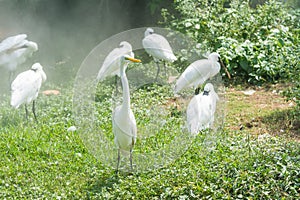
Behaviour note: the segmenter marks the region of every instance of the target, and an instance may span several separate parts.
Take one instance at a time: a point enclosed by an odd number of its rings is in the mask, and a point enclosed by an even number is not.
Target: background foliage
[[[290,1],[292,4],[274,0],[263,2],[256,2],[244,0],[233,0],[229,1],[209,0],[204,1],[186,0],[176,0],[174,5],[176,12],[170,12],[166,9],[161,10],[164,17],[163,24],[171,28],[179,31],[185,33],[199,42],[202,51],[209,52],[216,51],[220,53],[231,74],[236,80],[244,82],[245,79],[249,84],[275,83],[281,81],[292,83],[291,87],[285,94],[299,104],[300,67],[299,64],[299,34],[300,30],[299,21],[300,12],[297,3]]]

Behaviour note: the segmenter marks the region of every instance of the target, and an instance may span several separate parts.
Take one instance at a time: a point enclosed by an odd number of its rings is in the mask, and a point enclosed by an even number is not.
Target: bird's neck
[[[129,111],[130,109],[130,94],[128,80],[125,72],[127,65],[127,63],[121,63],[120,72],[121,79],[123,91],[123,101],[122,108],[125,110]]]

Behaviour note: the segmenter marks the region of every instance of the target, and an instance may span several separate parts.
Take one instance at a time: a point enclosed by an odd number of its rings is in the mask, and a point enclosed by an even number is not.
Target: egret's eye
[[[124,44],[120,44],[119,46],[120,48],[124,47]]]

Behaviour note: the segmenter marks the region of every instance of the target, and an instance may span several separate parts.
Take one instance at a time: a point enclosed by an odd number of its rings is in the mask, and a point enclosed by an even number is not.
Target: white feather
[[[204,129],[211,128],[213,124],[214,120],[214,116],[216,109],[216,103],[219,99],[218,95],[215,92],[212,84],[210,83],[209,83],[205,85],[204,91],[208,91],[208,96],[203,93],[196,95],[192,98],[187,108],[187,119],[188,129],[191,134],[198,134],[199,132],[200,131]]]
[[[28,70],[19,74],[12,83],[11,86],[11,106],[15,108],[18,108],[21,104],[25,103],[28,104],[32,101],[36,99],[38,97],[38,93],[40,89],[42,84],[46,79],[46,75],[42,68],[42,67],[39,63],[35,63],[30,70]]]
[[[148,54],[154,57],[154,59],[167,61],[172,62],[176,61],[177,59],[173,52],[171,47],[168,41],[163,36],[154,33],[153,29],[149,28],[145,31],[145,36],[142,42],[144,48]]]
[[[132,52],[132,48],[131,44],[125,41],[124,41],[122,42],[121,42],[119,47],[114,49],[108,54],[103,63],[101,67],[97,76],[97,80],[101,81],[110,76],[116,75],[120,76],[120,59],[125,55],[129,55],[130,57],[134,57],[134,53]]]
[[[220,54],[214,53],[213,53],[209,55],[208,59],[206,59],[198,60],[189,65],[186,69],[181,75],[176,82],[174,92],[177,93],[183,89],[191,87],[195,88],[204,83],[205,81],[219,73],[220,69],[220,64],[218,63],[219,55]]]
[[[19,35],[18,35],[7,38],[0,43],[0,65],[5,67],[11,72],[16,70],[17,66],[25,62],[28,58],[32,56],[33,52],[37,51],[39,46],[35,43],[31,41],[26,40],[27,35],[25,34],[21,34]]]

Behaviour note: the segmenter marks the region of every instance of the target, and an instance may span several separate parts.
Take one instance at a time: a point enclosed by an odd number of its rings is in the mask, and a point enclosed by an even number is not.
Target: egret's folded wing
[[[27,37],[27,35],[25,34],[19,34],[21,35],[12,36],[5,39],[0,43],[0,53],[6,51],[11,48],[14,48],[20,44],[22,45],[24,42],[24,41]]]
[[[207,60],[197,60],[188,66],[184,72],[181,75],[176,82],[175,89],[175,93],[177,93],[181,90],[188,87],[192,87],[192,86],[196,87],[199,85],[204,83],[209,77],[210,73],[208,72],[210,64],[211,63]]]

